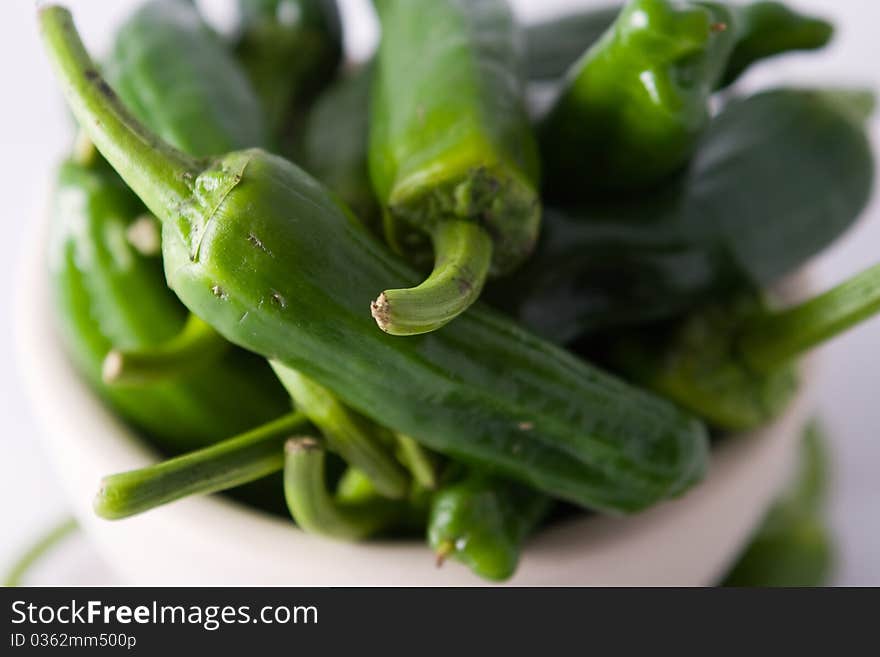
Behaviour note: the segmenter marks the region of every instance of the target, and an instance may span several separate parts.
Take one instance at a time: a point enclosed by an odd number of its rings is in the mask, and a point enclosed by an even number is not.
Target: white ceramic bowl
[[[349,544],[306,535],[287,522],[215,496],[184,500],[124,521],[110,522],[95,517],[90,506],[101,476],[154,462],[156,454],[107,411],[73,371],[53,333],[42,226],[29,242],[17,295],[16,330],[20,368],[34,412],[42,427],[42,441],[68,496],[73,511],[104,557],[126,583],[148,585],[477,585],[485,583],[456,562],[436,569],[432,554],[422,542],[396,542]],[[760,432],[727,440],[713,452],[710,472],[706,480],[683,497],[630,518],[585,517],[561,523],[540,533],[528,545],[512,585],[708,585],[716,582],[741,549],[791,471],[800,431],[811,409],[809,390],[805,390],[783,417]]]

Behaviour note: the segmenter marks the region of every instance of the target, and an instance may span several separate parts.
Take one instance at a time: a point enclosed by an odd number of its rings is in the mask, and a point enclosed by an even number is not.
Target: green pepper
[[[230,64],[229,58],[202,62],[201,68],[214,74],[203,78],[192,77],[192,65],[171,78],[173,83],[160,88],[149,84],[150,80],[162,79],[163,59],[170,55],[185,56],[188,52],[178,52],[171,41],[158,40],[165,50],[157,53],[141,48],[153,56],[133,60],[120,56],[113,59],[116,79],[123,82],[145,80],[143,84],[122,84],[127,93],[121,98],[129,107],[142,108],[141,97],[147,95],[154,105],[161,105],[165,99],[172,103],[181,86],[190,90],[186,113],[179,114],[167,110],[158,118],[146,113],[138,117],[162,136],[169,135],[174,145],[193,155],[216,154],[229,145],[245,146],[266,145],[262,143],[241,143],[242,135],[226,131],[233,118],[236,124],[258,124],[261,117],[254,103],[234,103],[243,92],[228,100],[225,114],[209,105],[210,99],[223,100],[228,94],[219,82],[224,68]],[[395,460],[391,447],[383,447],[377,438],[378,428],[370,426],[339,404],[328,391],[308,381],[296,372],[290,371],[283,378],[296,403],[333,441],[333,447],[352,463],[371,475],[382,492],[390,497],[400,497],[407,492],[408,479],[403,467]],[[146,350],[131,351],[113,350],[105,361],[105,379],[118,383],[139,383],[160,380],[216,358],[228,344],[211,327],[192,315],[182,333],[166,343]],[[188,29],[198,16],[189,0],[159,0],[143,7],[120,32],[134,41],[142,29],[162,27],[171,35],[182,36],[179,30]],[[176,4],[184,4],[189,12],[169,12],[168,8]],[[202,49],[206,55],[208,45],[221,46],[211,38]],[[197,124],[191,118],[201,114],[203,123]]]
[[[776,417],[790,402],[797,388],[793,362],[806,352],[880,312],[880,265],[876,265],[815,298],[783,310],[770,309],[762,299],[751,294],[738,294],[731,300],[716,302],[663,330],[653,327],[617,339],[612,359],[627,376],[652,389],[698,415],[717,428],[732,431],[747,431],[760,427]]]
[[[734,48],[719,86],[725,87],[736,81],[746,70],[759,61],[789,52],[817,50],[827,45],[833,34],[833,26],[822,18],[797,12],[779,2],[758,1],[744,5],[731,5],[729,9],[735,17],[736,32]],[[623,5],[612,5],[568,14],[528,26],[526,30],[526,61],[529,79],[533,81],[554,81],[562,78],[588,48],[594,45],[620,14]]]
[[[97,147],[162,222],[164,263],[169,283],[188,308],[232,342],[296,370],[330,390],[352,409],[441,453],[485,467],[551,495],[596,509],[620,512],[635,511],[687,490],[704,473],[708,447],[704,425],[665,401],[634,388],[520,329],[515,324],[484,308],[474,308],[440,331],[403,341],[375,329],[365,307],[374,289],[393,280],[414,281],[418,276],[375,241],[321,185],[291,163],[254,148],[214,159],[194,159],[162,142],[133,118],[95,69],[65,8],[47,6],[39,12],[44,40],[70,107]]]
[[[508,579],[516,570],[522,545],[528,536],[545,516],[550,507],[550,499],[525,487],[474,471],[463,480],[442,488],[433,497],[428,526],[428,541],[437,554],[439,564],[450,555],[467,566],[478,575],[487,579],[499,581]]]
[[[110,56],[105,65],[124,102],[148,125],[175,146],[195,155],[217,154],[232,148],[263,144],[266,139],[259,105],[243,74],[218,38],[202,20],[191,0],[151,0],[140,7],[119,29]],[[163,343],[142,345],[133,350],[131,345],[115,345],[108,353],[103,365],[103,379],[106,384],[145,384],[178,376],[219,358],[230,345],[217,337],[215,332],[197,317],[190,316],[180,333]],[[129,228],[130,233],[145,224],[143,218]]]
[[[132,112],[174,146],[197,156],[211,155],[267,142],[268,133],[259,102],[244,72],[229,52],[220,38],[204,22],[192,0],[151,0],[142,5],[119,29],[104,68],[107,79]]]
[[[101,375],[105,355],[114,348],[137,349],[153,347],[175,337],[186,323],[186,311],[165,284],[159,259],[142,255],[127,238],[128,231],[147,211],[113,171],[96,158],[91,164],[69,160],[59,168],[49,238],[49,262],[56,320],[66,351],[80,374],[116,412],[146,434],[165,451],[175,453],[209,444],[226,436],[263,423],[289,410],[289,399],[262,360],[237,349],[229,351],[212,364],[184,373],[173,381],[135,388],[108,385]]]
[[[824,435],[820,426],[814,421],[806,429],[800,451],[799,468],[793,481],[786,492],[767,514],[748,546],[724,579],[723,585],[736,587],[775,586],[789,587],[798,586],[820,586],[826,584],[834,561],[833,538],[824,518],[824,507],[827,496],[828,462]]]
[[[784,89],[768,91],[729,103],[711,125],[687,172],[664,189],[635,199],[598,202],[582,208],[547,208],[541,240],[531,261],[518,272],[486,289],[486,298],[538,333],[557,342],[571,342],[592,332],[672,318],[717,295],[742,286],[764,288],[797,269],[850,228],[870,200],[874,177],[872,148],[864,125],[873,102],[870,93]]]
[[[568,76],[566,85],[540,126],[541,152],[547,192],[555,198],[581,198],[590,190],[624,190],[648,187],[685,166],[710,120],[709,100],[734,47],[736,30],[733,13],[722,4],[665,0],[630,0],[607,33],[581,58]]]
[[[245,68],[256,91],[262,101],[269,125],[277,137],[285,138],[295,114],[302,111],[313,98],[334,78],[342,57],[342,27],[336,0],[237,0],[241,25],[235,52]]]
[[[142,122],[175,147],[197,156],[213,155],[235,148],[267,145],[268,133],[259,102],[242,69],[227,51],[226,46],[204,21],[192,0],[151,0],[142,5],[118,29],[110,55],[104,65],[110,82],[124,103]],[[103,377],[106,383],[117,385],[139,385],[166,380],[215,360],[230,345],[198,317],[190,315],[181,332],[164,343],[133,349],[113,348],[104,360]]]
[[[489,273],[502,274],[511,271],[529,255],[537,237],[540,219],[536,149],[524,104],[524,84],[519,74],[516,24],[504,0],[376,0],[383,36],[377,57],[371,110],[369,159],[372,182],[385,214],[386,236],[392,247],[420,264],[430,264],[433,249],[433,273],[417,287],[384,291],[372,306],[374,318],[382,329],[395,335],[410,335],[432,331],[455,318],[477,299]]]

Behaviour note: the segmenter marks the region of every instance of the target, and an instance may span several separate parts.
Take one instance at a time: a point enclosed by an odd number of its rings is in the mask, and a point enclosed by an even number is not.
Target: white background
[[[30,537],[65,514],[65,502],[46,460],[36,447],[34,414],[40,410],[29,408],[18,381],[12,332],[12,299],[16,289],[16,268],[22,240],[45,204],[45,191],[52,167],[69,146],[69,122],[39,44],[33,0],[4,0],[0,34],[2,101],[0,105],[0,193],[2,232],[0,245],[0,325],[0,539],[0,571]],[[848,585],[880,585],[880,395],[880,320],[874,320],[823,349],[821,376],[821,413],[832,433],[836,475],[831,514],[839,545],[840,562],[836,582]],[[744,83],[749,88],[778,82],[868,85],[880,91],[880,44],[877,27],[880,16],[880,2],[869,0],[794,0],[797,6],[833,17],[839,26],[834,46],[820,55],[790,57],[754,72]],[[817,280],[828,285],[880,260],[880,204],[875,200],[860,226],[814,263]],[[136,2],[128,0],[68,0],[89,48],[99,53],[107,46],[113,28]],[[113,579],[82,538],[35,576],[34,581],[58,583],[113,583]],[[363,57],[375,41],[375,26],[366,0],[343,0],[350,54]],[[545,16],[568,7],[590,5],[589,0],[513,0],[518,12],[526,18]],[[201,6],[222,23],[230,18],[230,0],[202,0]],[[880,145],[880,120],[874,119],[875,144]]]

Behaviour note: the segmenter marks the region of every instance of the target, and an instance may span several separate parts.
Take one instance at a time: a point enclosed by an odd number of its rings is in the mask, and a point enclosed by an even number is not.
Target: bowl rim
[[[487,584],[458,563],[438,571],[425,544],[415,541],[376,541],[360,544],[342,543],[300,532],[288,521],[217,496],[186,499],[117,523],[96,518],[90,504],[101,476],[146,465],[156,460],[156,453],[110,412],[78,377],[54,335],[46,255],[48,216],[46,211],[26,237],[15,299],[15,339],[18,368],[40,429],[39,436],[72,504],[72,511],[109,564],[128,582],[146,584],[438,585],[443,586]],[[811,411],[814,385],[813,367],[805,367],[799,396],[775,422],[747,435],[732,437],[713,447],[708,477],[679,499],[664,502],[640,514],[623,517],[587,515],[551,525],[530,540],[510,585],[711,585],[723,575],[783,485],[792,466],[798,436]]]

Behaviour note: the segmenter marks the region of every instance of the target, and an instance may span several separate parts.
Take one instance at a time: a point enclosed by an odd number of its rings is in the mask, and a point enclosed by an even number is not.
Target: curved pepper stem
[[[102,368],[102,377],[105,383],[119,385],[144,385],[168,380],[187,374],[204,365],[214,362],[222,356],[231,345],[209,325],[195,315],[190,314],[183,328],[179,334],[161,345],[138,350],[113,349],[106,355]]]
[[[450,322],[478,299],[488,276],[492,259],[493,243],[485,229],[473,222],[461,220],[440,221],[433,233],[435,264],[432,274],[421,284],[414,288],[386,290],[371,305],[371,312],[379,327],[389,334],[401,336],[417,335],[433,331]]]
[[[65,96],[77,120],[96,147],[157,217],[162,218],[166,208],[180,206],[192,195],[191,185],[202,168],[199,161],[170,146],[148,130],[130,113],[100,74],[85,48],[75,28],[70,12],[62,7],[50,5],[40,9],[39,18],[43,38],[50,61],[58,76]]]
[[[747,365],[758,372],[769,373],[787,364],[809,350],[835,337],[880,312],[880,265],[876,265],[821,295],[787,310],[767,313],[751,321],[745,326],[737,344]]]
[[[306,532],[344,540],[362,540],[394,523],[399,515],[397,504],[378,498],[361,502],[345,504],[335,499],[328,493],[325,482],[325,453],[318,440],[311,437],[299,437],[288,440],[285,447],[284,492],[288,507],[298,526]]]
[[[366,418],[345,406],[333,393],[295,370],[273,360],[271,365],[296,404],[323,433],[331,449],[339,453],[348,464],[362,471],[371,481],[381,495],[394,499],[404,498],[409,492],[410,478],[385,442],[382,429]]]
[[[243,434],[208,447],[145,468],[108,476],[102,480],[100,489],[93,503],[96,514],[108,520],[125,518],[188,496],[214,493],[256,480],[282,470],[284,462],[283,447],[286,439],[309,429],[308,419],[301,413],[295,412]]]

